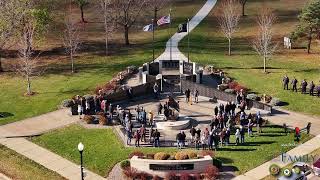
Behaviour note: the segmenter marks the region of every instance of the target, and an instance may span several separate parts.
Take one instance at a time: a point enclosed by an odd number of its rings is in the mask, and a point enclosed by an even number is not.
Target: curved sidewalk
[[[155,61],[164,60],[170,60],[170,45],[171,43],[172,60],[182,60],[187,61],[187,57],[183,54],[180,51],[178,47],[180,41],[189,33],[186,32],[182,32],[184,33],[176,33],[170,38],[166,44],[166,47],[165,52],[160,55]],[[189,32],[190,32],[207,16],[216,4],[217,0],[207,0],[207,2],[205,4],[191,20],[190,19],[189,26]]]

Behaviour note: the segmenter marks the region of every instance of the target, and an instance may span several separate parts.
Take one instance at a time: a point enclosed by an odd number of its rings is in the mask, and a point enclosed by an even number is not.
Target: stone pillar
[[[196,83],[198,84],[202,84],[202,82],[203,70],[198,70],[198,72],[196,74]]]
[[[159,60],[159,74],[162,74],[162,60]]]
[[[160,92],[163,92],[163,85],[162,74],[158,74],[156,77],[156,80],[160,80],[160,86],[159,84],[160,90]]]
[[[143,67],[139,67],[138,77],[140,85],[142,83],[143,77]]]
[[[183,71],[183,65],[184,61],[182,60],[180,60],[179,63],[179,68],[180,74],[184,74]]]
[[[142,80],[142,84],[148,83],[147,82],[147,77],[148,73],[146,71],[142,73],[142,78],[143,76]]]

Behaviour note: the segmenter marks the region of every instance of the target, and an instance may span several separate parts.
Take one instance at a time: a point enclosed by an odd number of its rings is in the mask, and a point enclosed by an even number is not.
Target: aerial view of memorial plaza
[[[211,180],[215,179],[224,180],[316,180],[320,179],[320,0],[0,0],[0,180],[49,180],[54,179],[89,180]]]

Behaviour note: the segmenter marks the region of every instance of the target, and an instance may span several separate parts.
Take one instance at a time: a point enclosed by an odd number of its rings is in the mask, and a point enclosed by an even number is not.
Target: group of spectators
[[[72,100],[71,111],[72,115],[79,115],[79,119],[82,119],[82,116],[85,115],[90,115],[95,114],[99,112],[103,112],[108,120],[111,121],[112,121],[113,115],[113,107],[112,103],[105,99],[103,96],[99,95],[92,96],[86,97],[81,96],[77,95]]]
[[[198,103],[199,92],[196,88],[193,92],[193,93],[190,92],[192,91],[188,88],[189,89],[186,89],[184,93],[185,93],[185,96],[186,102],[192,105],[192,96],[190,95],[193,95],[194,99],[194,102],[197,103]]]
[[[312,80],[310,83],[310,85],[305,79],[303,80],[302,80],[300,85],[301,89],[301,93],[304,94],[310,94],[308,95],[313,96],[315,92],[317,96],[320,97],[320,85],[316,86]],[[283,89],[285,90],[289,90],[289,82],[291,85],[291,90],[297,92],[298,90],[298,81],[295,77],[290,81],[289,77],[286,75],[285,75],[282,80],[283,85]],[[309,91],[307,92],[308,87],[309,84]]]

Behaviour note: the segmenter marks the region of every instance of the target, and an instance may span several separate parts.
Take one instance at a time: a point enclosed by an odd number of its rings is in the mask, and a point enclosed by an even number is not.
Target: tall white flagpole
[[[169,35],[170,37],[170,62],[172,59],[172,41],[171,30],[171,26],[172,20],[171,13],[172,9],[170,8],[169,16],[170,18]]]

